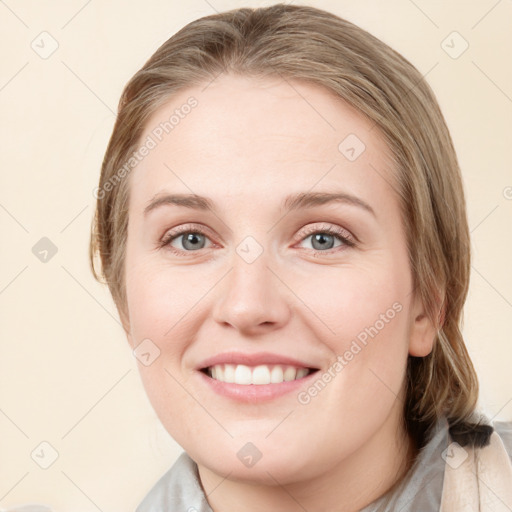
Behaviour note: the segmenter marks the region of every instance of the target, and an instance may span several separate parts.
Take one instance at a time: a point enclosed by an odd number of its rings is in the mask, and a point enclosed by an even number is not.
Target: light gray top
[[[447,420],[443,418],[433,428],[428,442],[420,451],[417,458],[408,475],[393,492],[380,498],[361,510],[361,512],[380,512],[407,511],[438,512],[440,508],[443,485],[445,462],[441,454],[450,443]],[[138,507],[136,512],[212,512],[200,483],[196,464],[186,453],[182,453],[168,472],[158,481]],[[494,422],[493,427],[500,436],[512,461],[512,422]]]

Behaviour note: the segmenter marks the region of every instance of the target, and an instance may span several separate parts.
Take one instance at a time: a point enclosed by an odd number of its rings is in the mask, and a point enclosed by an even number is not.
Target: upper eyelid
[[[302,229],[306,229],[306,234],[298,235],[296,236],[309,236],[317,232],[331,232],[341,237],[340,233],[346,233],[348,238],[352,238],[356,239],[356,237],[348,230],[344,227],[322,222],[320,226],[312,226],[308,225]]]

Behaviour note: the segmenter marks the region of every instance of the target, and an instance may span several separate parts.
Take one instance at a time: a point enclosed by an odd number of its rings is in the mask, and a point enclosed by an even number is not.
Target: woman
[[[450,135],[431,89],[408,61],[367,32],[329,13],[310,7],[281,4],[259,9],[238,9],[194,21],[164,43],[127,85],[120,100],[118,116],[103,163],[91,249],[91,263],[98,251],[103,275],[112,292],[150,400],[165,428],[186,451],[143,501],[137,511],[247,511],[508,510],[512,507],[510,450],[512,431],[510,424],[493,425],[476,412],[478,382],[461,335],[460,324],[470,274],[469,237],[461,177]]]

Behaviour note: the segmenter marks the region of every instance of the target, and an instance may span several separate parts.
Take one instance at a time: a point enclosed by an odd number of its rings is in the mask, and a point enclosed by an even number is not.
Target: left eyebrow
[[[164,195],[156,195],[147,205],[144,210],[144,215],[147,215],[151,211],[163,205],[174,205],[194,209],[208,211],[215,211],[215,208],[213,204],[208,198],[194,194],[168,194]]]
[[[376,215],[372,207],[367,203],[358,197],[344,192],[333,193],[319,192],[310,192],[306,193],[300,193],[286,197],[284,204],[285,211],[289,211],[302,208],[309,208],[333,202],[337,202],[356,206],[362,208],[370,213],[375,217]]]
[[[376,216],[375,212],[369,204],[356,196],[343,192],[332,193],[322,192],[304,192],[288,196],[283,203],[285,211],[310,208],[334,202],[347,204],[359,207]],[[199,210],[215,212],[216,210],[213,202],[209,198],[194,194],[171,194],[157,195],[148,203],[144,210],[144,215],[157,208],[166,205],[174,205]]]

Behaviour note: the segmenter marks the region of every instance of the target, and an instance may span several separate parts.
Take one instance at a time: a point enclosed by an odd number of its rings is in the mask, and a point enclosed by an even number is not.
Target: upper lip
[[[213,366],[223,364],[232,364],[236,365],[240,364],[249,366],[268,365],[276,365],[291,366],[299,368],[308,368],[317,369],[317,368],[303,361],[286,356],[267,352],[252,353],[228,352],[215,355],[202,361],[196,369],[201,370]]]

